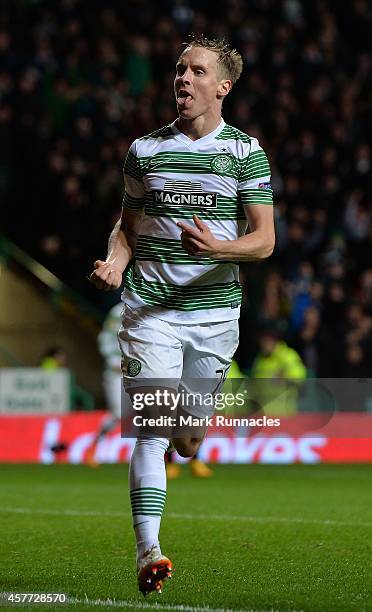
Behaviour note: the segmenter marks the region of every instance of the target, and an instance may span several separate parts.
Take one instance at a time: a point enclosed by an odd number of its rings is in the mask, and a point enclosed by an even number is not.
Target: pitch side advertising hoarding
[[[274,432],[272,428],[248,428],[243,435],[233,427],[224,427],[223,431],[218,431],[212,426],[201,448],[199,456],[203,461],[214,463],[243,463],[282,464],[303,463],[307,464],[324,463],[363,463],[372,461],[372,438],[368,432],[372,432],[372,414],[360,413],[344,413],[334,415],[331,421],[324,424],[322,414],[298,415],[282,419],[279,429]],[[85,462],[86,452],[99,428],[107,417],[107,413],[102,410],[89,413],[75,413],[63,415],[11,416],[0,416],[0,462],[24,462],[49,464],[59,462],[73,463],[77,464]],[[135,437],[122,437],[119,425],[115,430],[105,436],[96,448],[96,459],[103,463],[111,463],[128,462],[135,443]],[[66,450],[56,454],[52,448],[61,443],[66,444]]]

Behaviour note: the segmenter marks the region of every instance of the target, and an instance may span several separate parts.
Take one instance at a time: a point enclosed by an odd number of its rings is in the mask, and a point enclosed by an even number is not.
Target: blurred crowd
[[[105,240],[119,214],[122,196],[122,164],[131,140],[175,120],[175,108],[172,87],[175,63],[183,42],[191,31],[227,39],[242,52],[246,70],[224,106],[224,120],[258,138],[271,160],[276,206],[277,245],[274,256],[266,264],[241,266],[244,290],[239,361],[248,369],[256,349],[256,333],[260,326],[272,325],[301,356],[310,373],[317,376],[367,376],[372,364],[372,206],[372,60],[370,52],[372,5],[368,0],[341,2],[334,0],[222,0],[216,4],[205,0],[88,0],[9,0],[2,3],[0,13],[0,203],[4,232],[61,278],[104,309],[110,307],[107,296],[93,291],[86,279],[94,259],[105,256]]]

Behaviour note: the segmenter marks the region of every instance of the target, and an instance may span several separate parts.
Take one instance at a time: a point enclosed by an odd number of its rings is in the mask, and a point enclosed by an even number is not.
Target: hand
[[[219,252],[222,241],[215,238],[208,226],[208,225],[200,220],[197,215],[193,215],[193,220],[196,227],[191,226],[183,222],[178,222],[177,225],[182,229],[181,238],[182,245],[186,252],[194,256],[215,256]]]
[[[105,291],[112,291],[116,290],[121,287],[122,281],[122,270],[115,267],[112,263],[99,260],[94,262],[94,270],[89,278],[90,282],[98,289],[102,289]]]

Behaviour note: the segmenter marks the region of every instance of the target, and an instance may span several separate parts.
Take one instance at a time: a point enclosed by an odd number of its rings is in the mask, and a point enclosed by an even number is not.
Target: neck
[[[177,121],[177,125],[178,129],[192,140],[196,140],[205,136],[214,131],[218,127],[221,122],[222,118],[220,112],[219,114],[206,116],[202,115],[194,119],[187,119],[179,117]]]

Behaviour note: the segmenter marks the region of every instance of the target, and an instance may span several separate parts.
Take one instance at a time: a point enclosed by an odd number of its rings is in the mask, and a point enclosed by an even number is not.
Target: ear
[[[217,98],[223,98],[228,95],[232,87],[232,81],[230,80],[221,80],[218,85],[217,92]]]

